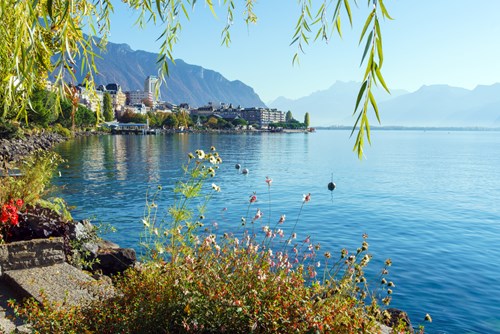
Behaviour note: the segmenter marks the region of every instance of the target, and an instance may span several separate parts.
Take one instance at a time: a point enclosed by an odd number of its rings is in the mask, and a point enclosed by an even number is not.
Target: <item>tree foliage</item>
[[[304,118],[304,124],[306,128],[309,128],[310,124],[310,116],[308,112],[306,112]]]
[[[93,99],[97,99],[94,82],[96,71],[94,60],[96,48],[104,48],[110,32],[110,14],[113,10],[112,0],[42,0],[38,1],[16,0],[1,0],[0,5],[0,64],[0,101],[1,105],[0,116],[9,119],[24,119],[28,122],[27,107],[35,89],[42,86],[47,73],[55,73],[55,86],[59,92],[58,96],[73,99],[69,85],[77,84],[75,74],[78,70],[85,75],[84,85]],[[352,133],[358,128],[354,150],[362,157],[365,137],[370,142],[370,128],[367,111],[373,108],[376,118],[380,121],[378,108],[372,92],[373,85],[379,84],[389,91],[381,73],[383,63],[382,40],[379,18],[390,18],[383,0],[367,0],[367,5],[371,10],[363,26],[359,42],[365,45],[361,61],[366,67],[353,114],[357,116]],[[336,34],[342,36],[341,23],[346,16],[352,26],[351,0],[298,0],[298,20],[290,44],[298,48],[291,63],[298,63],[300,54],[308,44],[319,39],[327,42]],[[160,84],[169,73],[168,60],[174,61],[173,51],[183,24],[189,17],[189,12],[194,9],[197,0],[127,0],[126,4],[138,14],[137,25],[143,27],[149,23],[163,26],[163,31],[158,38],[161,44],[158,59]],[[234,22],[235,0],[224,0],[218,4],[225,13],[226,24],[222,31],[222,44],[229,45],[231,41],[230,29]],[[248,24],[257,23],[257,17],[254,11],[255,0],[244,0],[243,20]],[[215,2],[207,0],[203,4],[216,16]],[[78,105],[73,103],[73,117]],[[76,63],[75,59],[81,59],[81,63]],[[100,120],[99,109],[96,117]]]
[[[105,92],[103,96],[103,116],[105,121],[112,121],[114,118],[114,113],[111,96],[109,92]]]
[[[285,118],[286,122],[289,122],[293,120],[294,119],[291,111],[290,110],[286,112]]]
[[[134,111],[130,109],[126,109],[126,110],[121,116],[119,119],[120,122],[127,123],[146,123],[147,121],[147,116],[139,113],[135,113]]]

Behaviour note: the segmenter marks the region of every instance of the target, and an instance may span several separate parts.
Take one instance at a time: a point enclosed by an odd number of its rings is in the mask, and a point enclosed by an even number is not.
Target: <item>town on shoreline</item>
[[[264,131],[281,132],[285,130],[295,130],[303,131],[309,129],[309,114],[304,120],[304,124],[293,118],[291,111],[284,112],[273,108],[236,106],[231,103],[220,102],[220,103],[209,102],[205,105],[200,107],[193,107],[186,103],[176,104],[166,101],[162,101],[160,96],[156,94],[159,79],[155,76],[148,76],[144,83],[144,90],[123,91],[120,85],[116,83],[98,86],[95,91],[91,91],[81,84],[73,87],[78,103],[96,113],[102,110],[106,123],[103,125],[108,127],[113,131],[121,133],[138,132],[156,133],[161,130],[165,131],[174,129],[182,131],[189,129],[205,129],[231,131],[259,130]],[[51,84],[47,83],[47,90],[52,90]]]

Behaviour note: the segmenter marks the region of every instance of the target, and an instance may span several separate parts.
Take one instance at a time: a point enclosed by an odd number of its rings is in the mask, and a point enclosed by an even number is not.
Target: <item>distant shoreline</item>
[[[493,128],[483,127],[417,127],[395,126],[371,126],[370,129],[372,131],[382,130],[389,131],[405,131],[409,130],[426,131],[486,131],[491,132],[500,131],[500,127]],[[315,126],[314,128],[318,130],[353,130],[352,126],[331,126],[327,127],[321,126]]]

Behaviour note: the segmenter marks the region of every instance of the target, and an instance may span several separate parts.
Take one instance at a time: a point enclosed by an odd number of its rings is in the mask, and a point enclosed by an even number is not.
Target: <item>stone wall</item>
[[[0,278],[5,271],[23,269],[37,267],[48,266],[59,263],[65,262],[65,255],[63,249],[63,238],[51,238],[47,239],[38,239],[25,241],[21,241],[0,245]]]

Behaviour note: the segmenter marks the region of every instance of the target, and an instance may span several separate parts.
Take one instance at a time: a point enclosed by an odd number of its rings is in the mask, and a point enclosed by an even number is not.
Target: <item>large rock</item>
[[[100,270],[103,274],[108,275],[113,275],[124,272],[126,269],[134,267],[136,260],[136,254],[134,249],[128,248],[105,247],[99,246],[97,253],[95,255],[96,262],[91,269],[96,270]]]

